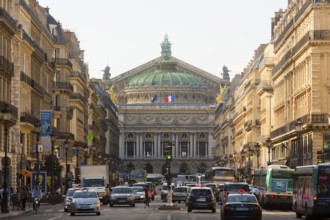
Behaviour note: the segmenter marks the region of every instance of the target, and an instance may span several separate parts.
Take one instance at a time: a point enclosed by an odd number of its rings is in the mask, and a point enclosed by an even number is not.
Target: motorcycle
[[[34,198],[33,204],[33,208],[37,214],[37,210],[40,206],[40,198]]]

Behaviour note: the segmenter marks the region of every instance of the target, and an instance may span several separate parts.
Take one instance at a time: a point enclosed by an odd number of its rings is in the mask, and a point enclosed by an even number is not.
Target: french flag
[[[175,97],[172,93],[170,96],[165,97],[164,101],[165,103],[174,102],[175,101]]]

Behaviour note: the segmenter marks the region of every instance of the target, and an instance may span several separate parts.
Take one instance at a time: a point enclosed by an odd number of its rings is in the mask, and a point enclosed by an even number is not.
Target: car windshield
[[[80,191],[76,191],[73,195],[73,198],[97,198],[97,196],[96,192],[91,192],[85,191],[87,192],[83,191],[79,192]]]
[[[182,188],[180,187],[178,188],[174,188],[173,192],[185,192],[186,193],[187,192],[187,188],[183,188],[182,186]]]
[[[212,194],[210,190],[202,189],[194,189],[196,190],[192,190],[191,195],[194,196],[205,196],[210,197]]]
[[[230,196],[230,194],[227,199],[227,202],[238,202],[253,203],[257,203],[255,196],[247,195],[234,195]]]
[[[143,192],[144,191],[143,187],[133,187],[131,188],[133,192]]]
[[[67,192],[66,196],[73,196],[73,195],[75,191],[74,189],[69,189]]]
[[[112,191],[112,193],[121,194],[127,194],[132,193],[132,189],[130,188],[113,188]]]

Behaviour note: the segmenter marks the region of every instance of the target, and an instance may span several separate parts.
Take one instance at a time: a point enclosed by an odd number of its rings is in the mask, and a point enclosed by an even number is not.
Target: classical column
[[[208,152],[207,157],[208,159],[212,158],[212,149],[211,151],[212,143],[212,136],[211,132],[209,132],[208,145],[207,150]]]
[[[158,158],[159,157],[158,153],[159,155],[157,140],[157,134],[154,134],[154,139],[153,146],[155,154],[154,153],[153,158]]]
[[[161,134],[157,134],[157,145],[160,159],[161,157],[162,159],[162,153],[161,142],[160,138],[161,140],[160,135]]]
[[[179,147],[180,149],[179,142],[179,135],[177,132],[175,135],[175,144],[176,148],[175,146],[176,151],[175,149],[176,153],[176,158],[179,159],[180,158],[179,149],[180,151]]]
[[[144,133],[140,133],[142,134],[139,134],[139,138],[140,152],[140,158],[144,158],[144,149],[143,142],[143,138],[142,138]]]
[[[193,146],[193,134],[192,133],[188,134],[190,135],[189,141],[188,156],[189,160],[191,158],[193,158],[193,148],[192,150]]]
[[[139,159],[140,159],[140,154],[141,156],[140,151],[139,136],[138,132],[136,135],[136,152],[137,150],[136,154],[136,158]]]
[[[124,158],[124,149],[125,145],[124,142],[125,144],[124,137],[124,133],[122,133],[124,132],[120,133],[119,140],[119,150],[120,158]]]

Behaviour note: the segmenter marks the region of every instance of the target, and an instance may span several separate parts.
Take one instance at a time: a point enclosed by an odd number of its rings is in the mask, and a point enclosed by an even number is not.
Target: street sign
[[[4,157],[1,159],[1,163],[3,167],[8,166],[6,167],[10,166],[11,162],[10,158],[7,156],[8,157]]]

